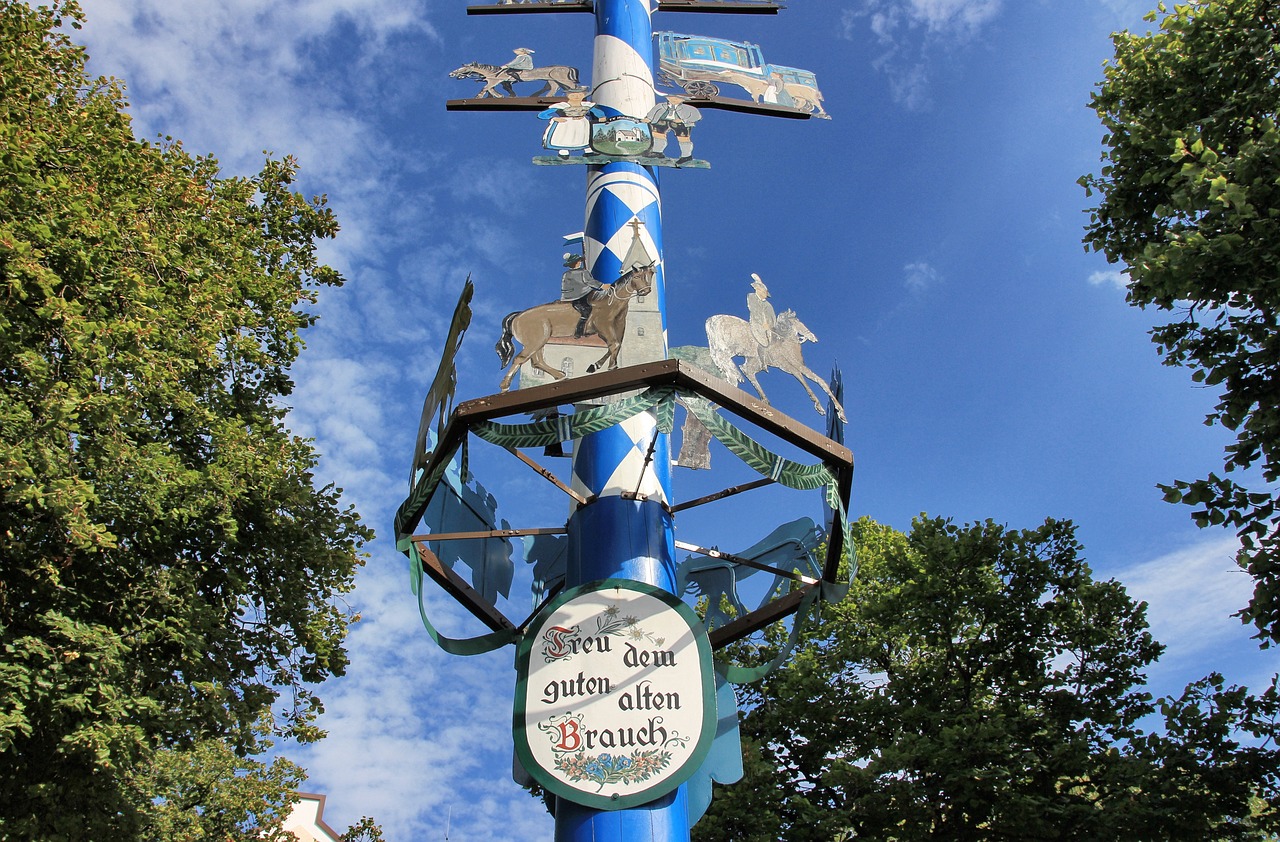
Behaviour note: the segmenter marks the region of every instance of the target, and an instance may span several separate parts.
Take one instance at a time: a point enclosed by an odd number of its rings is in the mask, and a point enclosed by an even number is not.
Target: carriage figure
[[[759,46],[751,43],[664,31],[654,33],[657,49],[659,80],[666,84],[681,87],[693,99],[707,99],[719,96],[719,84],[731,84],[745,89],[754,102],[786,105],[828,119],[814,74],[806,70],[767,63]]]

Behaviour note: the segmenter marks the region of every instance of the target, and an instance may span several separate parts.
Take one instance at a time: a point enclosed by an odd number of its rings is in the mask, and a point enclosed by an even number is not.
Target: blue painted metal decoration
[[[693,157],[694,126],[703,119],[701,111],[689,102],[683,92],[658,93],[658,102],[638,117],[586,99],[586,89],[566,90],[566,101],[550,106],[537,116],[550,123],[543,133],[543,147],[556,152],[555,156],[539,156],[532,160],[537,165],[577,164],[600,165],[621,161],[645,165],[708,169],[710,164]],[[672,137],[678,151],[671,151]]]
[[[555,151],[559,157],[568,159],[572,152],[588,149],[592,142],[592,118],[604,117],[604,111],[586,98],[587,92],[586,88],[573,88],[566,91],[566,100],[549,107],[537,116],[548,123],[543,135],[542,143],[544,148]]]
[[[423,519],[431,533],[450,533],[507,530],[512,526],[504,519],[498,522],[496,498],[474,477],[464,478],[461,471],[461,460],[456,457],[447,468],[442,482],[431,499]],[[509,597],[514,574],[511,540],[502,538],[476,538],[469,539],[429,542],[430,550],[447,566],[452,568],[458,563],[464,564],[472,571],[472,585],[488,603],[495,603],[498,595]]]
[[[700,555],[689,557],[678,566],[677,585],[681,593],[692,590],[701,599],[706,599],[706,623],[709,631],[763,606],[783,592],[793,580],[787,576],[775,575],[752,606],[745,605],[738,586],[746,577],[770,575],[755,568],[730,559]],[[779,526],[763,539],[734,556],[787,572],[796,572],[815,580],[821,578],[822,566],[813,553],[826,536],[811,519],[806,517]],[[726,601],[733,610],[730,614],[723,609]]]
[[[566,536],[554,535],[536,535],[522,537],[524,560],[533,566],[533,581],[531,587],[531,594],[535,605],[545,600],[549,595],[563,586],[565,575],[568,540]]]
[[[665,31],[654,33],[659,62],[659,79],[665,83],[682,87],[689,96],[696,99],[707,99],[720,96],[719,84],[729,84],[746,90],[754,103],[765,103],[806,112],[830,120],[823,106],[823,99],[814,74],[808,70],[767,63],[759,46],[752,43]]]
[[[712,781],[725,784],[738,782],[743,774],[742,750],[737,702],[732,685],[717,673],[718,726],[716,738],[702,768],[689,780],[690,827],[700,819],[710,804],[712,793]],[[739,582],[752,574],[767,575],[754,568],[729,560],[702,555],[689,557],[678,566],[676,587],[682,593],[692,592],[699,596],[706,608],[705,621],[708,629],[719,627],[748,612],[739,591]],[[813,552],[826,536],[809,518],[802,518],[779,527],[759,542],[734,556],[786,571],[795,571],[812,578],[821,577],[821,565]],[[755,607],[760,608],[790,585],[792,579],[776,574],[765,588]],[[726,601],[737,612],[731,616],[722,609]]]
[[[409,498],[397,513],[397,543],[410,553],[417,583],[426,572],[495,631],[472,641],[442,640],[423,615],[429,631],[448,651],[464,654],[489,650],[522,635],[507,618],[487,604],[511,590],[512,537],[522,537],[525,560],[533,565],[535,600],[563,587],[580,595],[602,580],[623,579],[678,596],[695,589],[713,603],[705,621],[725,646],[793,612],[797,596],[806,612],[825,596],[848,527],[844,515],[852,464],[847,449],[834,450],[791,423],[770,425],[773,417],[754,404],[747,415],[738,396],[678,366],[651,381],[623,371],[577,388],[547,387],[520,403],[507,394],[471,420],[463,406],[443,434],[447,442],[427,459],[420,445]],[[534,66],[532,49],[520,47],[505,65],[467,64],[450,75],[482,82],[480,93],[466,104],[473,110],[539,110],[547,124],[542,145],[553,153],[534,162],[587,166],[582,259],[564,263],[563,289],[603,288],[508,316],[497,350],[506,366],[503,393],[519,375],[522,387],[579,374],[577,360],[547,340],[559,338],[562,347],[587,338],[590,324],[607,353],[583,367],[592,370],[636,363],[638,373],[662,366],[668,352],[659,167],[706,167],[693,156],[695,127],[703,114],[684,94],[655,92],[652,14],[664,5],[657,0],[598,0],[562,4],[594,13],[596,26],[591,88],[579,88],[576,68]],[[677,569],[669,437],[677,395],[704,430],[763,477],[752,486],[775,483],[798,489],[823,488],[841,517],[824,567],[812,555],[823,534],[808,518],[784,525],[736,558],[704,549]],[[709,805],[712,781],[728,783],[742,776],[736,700],[729,682],[756,679],[777,663],[754,669],[716,666],[716,739],[694,778],[648,804],[634,803],[662,789],[634,791],[635,799],[592,801],[573,788],[555,791],[556,842],[689,842],[691,826]],[[825,116],[815,81],[808,71],[766,63],[753,45],[662,32],[659,43],[664,78],[698,97],[718,80],[746,88],[756,102],[725,100],[709,106],[794,117]],[[516,454],[573,499],[563,538],[558,528],[513,530],[498,516],[496,499],[466,474],[466,438],[469,433],[511,449],[574,440],[569,485],[521,454]],[[783,313],[744,353],[711,342],[704,356],[727,377],[741,356],[748,379],[769,348],[789,344],[775,329],[794,313]],[[807,466],[772,453],[718,415],[716,405],[755,422],[823,461]],[[647,302],[651,322],[632,326],[624,311],[605,331],[599,295],[615,301],[624,296]],[[550,397],[578,401],[573,412],[524,424],[498,424],[501,408],[559,413]],[[755,580],[762,604],[796,586],[792,599],[760,611],[738,586],[762,564],[772,572]],[[566,97],[552,106],[515,95],[515,84],[544,80],[543,94]],[[666,7],[739,6],[757,10],[770,3],[668,0]],[[477,597],[451,568],[460,562],[470,567]],[[432,535],[409,537],[413,523],[424,516]],[[703,735],[711,724],[708,702],[697,710]],[[578,751],[564,743],[550,763],[559,770],[561,755]],[[724,66],[712,77],[703,52]],[[814,337],[799,324],[794,344]],[[710,697],[710,672],[703,672],[704,701]],[[700,760],[697,753],[679,770],[683,776]],[[801,616],[791,627],[791,644],[804,623]],[[527,755],[543,771],[546,757]],[[721,602],[740,616],[733,622]]]
[[[716,735],[709,753],[703,765],[688,782],[688,819],[690,827],[694,826],[706,812],[712,800],[713,783],[730,784],[738,782],[743,776],[742,742],[739,724],[739,710],[733,685],[716,673],[717,727]]]

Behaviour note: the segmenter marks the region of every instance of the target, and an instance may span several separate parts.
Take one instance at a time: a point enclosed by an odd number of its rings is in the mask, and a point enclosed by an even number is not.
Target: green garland
[[[506,424],[490,421],[477,422],[471,429],[482,440],[503,447],[543,447],[581,438],[621,423],[641,413],[654,409],[659,431],[668,434],[673,428],[677,397],[720,443],[756,472],[796,491],[823,489],[828,506],[839,513],[845,545],[851,552],[851,582],[857,567],[846,509],[840,498],[837,477],[825,464],[802,464],[775,454],[721,416],[713,403],[689,391],[668,387],[652,388],[619,401],[563,415],[520,424]],[[422,514],[443,477],[449,460],[442,457],[431,474],[419,477],[396,515],[397,548],[409,555],[411,562],[411,589],[418,599],[421,618],[431,638],[446,652],[459,655],[481,654],[519,640],[520,630],[504,630],[469,639],[451,639],[437,632],[426,615],[421,585],[423,564],[408,533]],[[823,583],[811,590],[802,601],[788,639],[775,658],[767,664],[750,669],[717,661],[716,670],[729,682],[737,684],[759,680],[778,666],[790,654],[818,598],[837,602],[848,590],[848,584]],[[406,522],[416,513],[413,524]]]

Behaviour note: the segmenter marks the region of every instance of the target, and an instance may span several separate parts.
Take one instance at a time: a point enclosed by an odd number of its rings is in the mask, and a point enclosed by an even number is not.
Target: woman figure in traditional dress
[[[775,71],[770,75],[769,85],[763,96],[764,102],[795,108],[797,104],[793,96],[787,91],[785,80],[779,72]]]
[[[553,105],[539,114],[539,118],[550,122],[545,131],[542,140],[544,148],[556,151],[560,157],[567,158],[573,150],[587,149],[590,144],[591,117],[603,117],[604,113],[595,103],[585,100],[586,88],[566,88],[567,101]]]

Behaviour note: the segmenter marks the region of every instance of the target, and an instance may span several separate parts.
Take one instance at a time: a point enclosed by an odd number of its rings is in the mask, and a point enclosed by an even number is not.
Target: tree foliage
[[[296,792],[307,776],[301,768],[280,756],[268,762],[240,756],[226,740],[212,738],[201,740],[187,749],[161,749],[152,753],[146,763],[130,771],[137,791],[149,793],[154,800],[141,818],[142,825],[137,836],[142,839],[223,842],[234,839],[246,842],[296,842],[296,837],[281,826],[298,797]]]
[[[365,816],[359,822],[350,826],[342,836],[342,842],[386,842],[382,829],[372,818]]]
[[[269,159],[256,177],[224,177],[214,159],[189,155],[178,142],[146,143],[133,137],[120,84],[86,76],[84,52],[65,33],[82,19],[73,0],[41,8],[0,0],[0,632],[0,839],[127,839],[143,833],[176,779],[174,769],[223,744],[239,758],[262,746],[261,718],[275,734],[313,739],[319,702],[307,686],[344,671],[348,611],[343,601],[370,534],[332,486],[316,488],[314,448],[284,426],[290,376],[317,287],[342,283],[315,255],[316,240],[334,235],[338,225],[322,198],[308,200],[293,191],[294,161]],[[282,787],[291,773],[278,767],[270,772]]]
[[[1145,669],[1163,649],[1146,630],[1145,606],[1130,599],[1118,582],[1095,580],[1083,560],[1070,522],[1048,521],[1040,528],[1015,532],[988,522],[961,527],[940,519],[919,519],[908,536],[863,519],[854,530],[861,569],[847,600],[824,608],[787,665],[754,686],[740,687],[746,756],[744,781],[717,791],[708,817],[694,829],[697,840],[967,839],[1207,840],[1268,838],[1278,823],[1272,804],[1280,794],[1280,753],[1261,744],[1273,735],[1280,702],[1274,687],[1256,697],[1211,675],[1178,698],[1155,701],[1143,688]],[[1146,731],[1141,721],[1151,713],[1164,718],[1164,728]]]
[[[1142,36],[1125,32],[1114,34],[1115,54],[1091,103],[1107,131],[1101,172],[1080,179],[1090,194],[1100,194],[1084,239],[1089,247],[1128,267],[1130,304],[1177,312],[1178,319],[1151,332],[1166,364],[1192,368],[1192,380],[1219,389],[1219,401],[1205,422],[1233,430],[1237,440],[1225,450],[1224,473],[1162,486],[1167,500],[1197,506],[1192,518],[1201,526],[1229,524],[1243,541],[1239,561],[1256,579],[1255,594],[1242,615],[1255,624],[1265,642],[1280,640],[1280,426],[1280,181],[1280,134],[1276,123],[1280,102],[1280,4],[1274,0],[1196,0],[1160,10],[1159,30]],[[1260,481],[1240,478],[1250,468]]]

